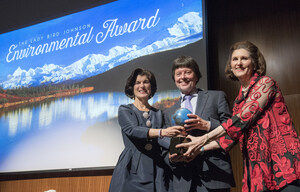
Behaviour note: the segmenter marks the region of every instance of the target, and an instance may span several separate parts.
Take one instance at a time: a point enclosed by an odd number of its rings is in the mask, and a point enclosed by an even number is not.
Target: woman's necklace
[[[139,109],[141,111],[149,111],[150,109],[150,105],[148,103],[144,104],[143,104],[140,102],[135,101],[134,103],[133,101],[133,103],[137,109]]]
[[[146,125],[149,129],[153,126],[152,125],[149,112],[151,107],[148,102],[144,103],[138,100],[135,100],[133,103],[133,104],[138,110],[143,112],[143,116],[146,120]],[[152,148],[151,139],[147,138],[147,143],[144,148],[145,148],[146,151],[150,151]]]

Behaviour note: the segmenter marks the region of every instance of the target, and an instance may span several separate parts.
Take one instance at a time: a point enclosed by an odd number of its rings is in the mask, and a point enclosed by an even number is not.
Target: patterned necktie
[[[193,108],[191,102],[192,96],[190,95],[186,95],[184,96],[185,104],[185,108],[187,108],[189,110],[193,113]]]

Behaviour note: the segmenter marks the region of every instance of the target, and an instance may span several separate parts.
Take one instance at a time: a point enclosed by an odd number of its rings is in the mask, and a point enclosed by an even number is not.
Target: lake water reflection
[[[34,104],[30,106],[25,106],[10,110],[1,113],[0,122],[0,171],[20,171],[33,170],[56,169],[84,167],[114,166],[119,154],[123,147],[121,136],[120,129],[116,122],[118,109],[121,104],[126,104],[134,102],[123,94],[125,93],[114,92],[112,93],[105,92],[99,93],[82,94],[71,97],[61,98]],[[150,100],[150,105],[165,98],[173,98],[181,95],[176,91],[170,91],[166,92],[156,93],[154,97]],[[99,141],[101,137],[112,138],[105,143],[113,141],[116,151],[114,155],[103,155],[110,152],[103,149],[104,143]],[[48,161],[45,163],[40,163],[40,161]],[[108,158],[104,156],[113,156]]]

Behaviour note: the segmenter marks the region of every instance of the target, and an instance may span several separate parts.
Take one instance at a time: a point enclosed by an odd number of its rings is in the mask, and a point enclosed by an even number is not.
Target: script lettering
[[[96,35],[96,43],[101,44],[99,43],[103,43],[109,36],[111,38],[123,35],[126,33],[130,33],[135,32],[139,29],[143,30],[147,28],[149,29],[154,27],[159,23],[160,19],[160,17],[158,17],[159,11],[159,9],[157,9],[155,15],[152,16],[147,19],[148,18],[140,18],[136,20],[131,21],[129,24],[127,22],[122,25],[121,26],[118,22],[117,24],[119,18],[106,20],[103,24],[103,29],[107,29],[105,32],[101,31]]]
[[[129,34],[141,30],[149,29],[154,27],[158,24],[160,20],[159,13],[159,9],[157,9],[154,15],[148,17],[135,19],[128,22],[120,23],[120,20],[117,18],[113,19],[109,19],[104,22],[102,26],[103,31],[100,31],[96,33],[93,33],[94,26],[86,25],[68,29],[63,31],[63,33],[57,32],[52,33],[47,35],[45,39],[49,40],[54,39],[49,42],[41,43],[44,39],[42,35],[29,39],[27,44],[27,40],[22,41],[17,44],[11,44],[9,48],[6,57],[6,62],[9,63],[14,61],[47,53],[65,49],[78,46],[85,44],[91,43],[95,35],[95,41],[98,45],[102,43],[108,38],[112,38],[116,37],[121,36],[127,33]],[[71,36],[59,39],[57,39],[63,35],[75,33]],[[83,29],[89,29],[89,31],[85,33],[81,33]],[[21,48],[26,45],[28,47]],[[32,42],[32,45],[28,44]]]
[[[6,62],[8,62],[8,63],[14,60],[14,56],[13,51],[17,46],[14,44],[10,46],[9,51],[9,52],[6,57]],[[13,55],[11,59],[11,57],[12,53]]]

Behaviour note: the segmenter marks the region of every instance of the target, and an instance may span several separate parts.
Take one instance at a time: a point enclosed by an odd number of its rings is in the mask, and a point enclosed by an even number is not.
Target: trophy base
[[[176,145],[183,143],[186,143],[191,141],[185,137],[172,137],[170,143],[169,151],[171,155],[172,154],[176,153],[177,155],[181,155],[185,153],[188,150],[185,148],[176,148]]]

